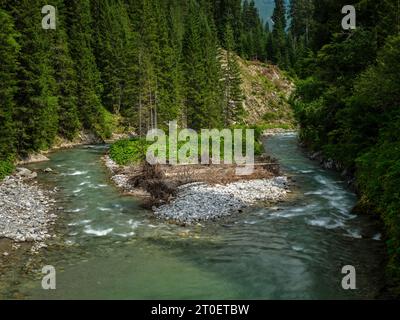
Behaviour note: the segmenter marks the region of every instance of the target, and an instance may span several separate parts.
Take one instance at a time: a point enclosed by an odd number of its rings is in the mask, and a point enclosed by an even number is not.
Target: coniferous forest
[[[277,66],[296,86],[289,100],[292,106],[302,145],[317,158],[342,174],[358,194],[358,203],[353,211],[358,214],[369,215],[382,222],[385,233],[384,238],[388,259],[385,271],[390,294],[400,296],[400,139],[397,134],[400,128],[400,9],[398,0],[356,0],[357,26],[351,30],[343,30],[341,23],[344,16],[341,10],[349,2],[345,0],[291,0],[289,5],[283,0],[275,0],[275,9],[269,22],[263,20],[254,0],[85,0],[74,1],[53,0],[49,3],[39,0],[0,0],[0,179],[14,171],[16,159],[32,153],[50,149],[58,137],[73,141],[81,131],[89,131],[104,140],[111,137],[116,125],[142,136],[151,128],[168,128],[168,121],[177,120],[180,126],[199,130],[205,128],[223,128],[244,124],[245,112],[243,105],[244,97],[239,59]],[[57,9],[57,29],[43,31],[41,8],[48,3]]]
[[[310,149],[321,153],[325,159],[331,159],[335,161],[334,167],[352,180],[359,194],[360,200],[354,212],[373,215],[382,220],[385,226],[387,251],[390,257],[387,272],[393,285],[397,283],[397,291],[400,277],[400,199],[399,195],[400,173],[400,141],[397,133],[400,127],[400,13],[399,2],[395,0],[383,1],[356,1],[355,7],[357,11],[357,29],[344,32],[339,22],[342,16],[340,8],[348,2],[336,0],[304,1],[293,1],[291,10],[292,22],[290,32],[299,43],[294,66],[294,71],[298,78],[296,92],[292,103],[299,123],[301,140]]]
[[[309,32],[301,32],[308,21],[297,21],[296,17],[305,18],[304,12],[309,12],[309,8],[286,8],[283,1],[277,1],[273,17],[274,24],[262,21],[254,1],[229,0],[213,1],[154,1],[54,1],[57,17],[57,30],[43,30],[41,25],[43,1],[9,1],[1,0],[2,31],[1,35],[2,47],[1,91],[2,101],[1,128],[1,176],[11,171],[14,158],[50,148],[58,136],[72,141],[81,130],[87,130],[104,139],[110,136],[116,123],[142,135],[150,128],[163,127],[174,118],[182,125],[196,129],[213,128],[241,123],[245,114],[242,106],[241,77],[236,54],[244,59],[272,63],[293,73],[300,68],[297,57],[305,55]],[[293,17],[291,31],[287,32],[289,11]]]
[[[68,2],[56,0],[52,3],[57,9],[57,29],[43,31],[40,25],[42,1],[2,1],[1,12],[1,55],[2,59],[1,80],[2,113],[1,118],[1,153],[3,162],[14,155],[49,148],[57,135],[71,139],[82,129],[87,129],[104,138],[110,135],[112,115],[120,115],[126,119],[126,125],[131,126],[141,133],[175,119],[194,128],[215,128],[236,120],[242,112],[239,76],[234,56],[227,54],[229,61],[222,67],[222,49],[239,52],[243,57],[266,60],[265,31],[253,2],[241,5],[241,1],[159,1],[155,0],[137,1],[76,1]]]

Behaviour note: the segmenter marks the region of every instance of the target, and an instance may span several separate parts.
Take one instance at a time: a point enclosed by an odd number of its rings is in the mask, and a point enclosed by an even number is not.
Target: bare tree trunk
[[[150,128],[147,129],[153,129],[153,112],[152,95],[151,86],[149,83],[149,98],[150,114]]]
[[[139,97],[139,136],[142,137],[142,96],[140,92]]]
[[[158,129],[158,123],[157,106],[157,100],[158,84],[158,80],[156,80],[156,89],[155,93],[154,108],[154,124],[155,124],[154,128],[157,129]]]
[[[143,127],[142,120],[142,95],[140,91],[139,93],[139,136],[142,137],[142,125]],[[141,52],[139,52],[139,70],[141,70],[142,59]],[[139,82],[140,84],[141,80],[139,77]]]

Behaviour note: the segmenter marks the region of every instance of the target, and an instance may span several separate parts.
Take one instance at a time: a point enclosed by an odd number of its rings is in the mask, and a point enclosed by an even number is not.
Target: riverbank
[[[36,173],[24,168],[18,168],[15,174],[6,178],[0,182],[0,239],[8,239],[18,243],[27,242],[32,244],[32,251],[35,251],[44,246],[47,239],[51,238],[50,227],[54,224],[57,217],[53,212],[55,204],[54,195],[56,191],[45,190],[38,185],[34,180],[37,175]],[[9,252],[5,251],[0,253],[4,257],[9,256]]]
[[[381,216],[383,215],[376,206],[376,201],[368,197],[360,184],[358,180],[357,173],[354,169],[348,169],[345,165],[335,158],[329,157],[321,151],[312,150],[304,141],[300,141],[299,144],[305,154],[309,159],[318,163],[321,168],[338,173],[346,183],[348,188],[357,195],[357,200],[351,211],[352,214],[362,217],[367,217],[373,222],[371,222],[380,232],[373,238],[386,244],[386,246],[391,245],[391,241],[386,224],[389,223]],[[381,249],[384,253],[382,269],[384,269],[384,278],[381,284],[381,289],[377,297],[380,299],[398,299],[400,296],[400,269],[398,261],[393,262],[392,251],[386,247]]]
[[[36,180],[37,176],[37,172],[31,171],[22,166],[26,165],[50,161],[46,154],[64,149],[71,149],[82,145],[99,144],[104,144],[104,141],[92,133],[87,131],[82,131],[73,141],[57,138],[53,146],[48,150],[38,153],[33,153],[24,158],[20,158],[15,164],[19,167],[14,168],[12,173],[0,181],[0,256],[8,257],[14,249],[20,247],[19,243],[26,243],[31,245],[31,251],[36,252],[41,248],[46,247],[45,241],[53,236],[50,233],[50,227],[54,224],[57,217],[54,213],[55,202],[54,197],[56,190],[46,190],[37,184]],[[126,134],[113,134],[112,138],[107,142],[110,142],[130,136]],[[45,170],[49,174],[54,174],[53,169],[49,168]]]
[[[45,156],[49,153],[64,149],[69,149],[84,145],[95,145],[107,143],[111,143],[117,140],[129,137],[134,134],[121,134],[113,133],[111,138],[109,140],[105,141],[93,133],[88,131],[81,131],[74,140],[68,140],[61,137],[57,137],[52,147],[47,150],[41,151],[43,152],[33,153],[25,157],[20,158],[17,162],[17,165],[24,165],[41,162],[49,161],[49,159]]]

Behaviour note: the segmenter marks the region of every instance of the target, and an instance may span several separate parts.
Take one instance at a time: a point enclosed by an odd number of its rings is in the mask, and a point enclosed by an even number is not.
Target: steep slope
[[[258,124],[263,123],[275,126],[291,127],[294,123],[292,110],[288,102],[288,99],[294,89],[294,85],[282,72],[278,67],[258,62],[248,61],[238,58],[240,68],[242,77],[242,89],[244,96],[244,107],[246,111],[246,117],[245,122],[248,124]]]

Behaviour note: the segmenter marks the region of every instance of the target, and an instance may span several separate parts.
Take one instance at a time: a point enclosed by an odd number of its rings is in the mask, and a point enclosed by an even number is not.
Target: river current
[[[14,279],[4,286],[11,295],[2,298],[12,298],[16,294],[27,299],[290,299],[324,299],[375,298],[379,293],[383,270],[382,265],[384,248],[379,230],[370,218],[353,215],[351,211],[357,199],[338,174],[320,168],[318,164],[308,159],[298,146],[296,134],[283,134],[269,138],[265,143],[266,151],[280,161],[283,172],[294,179],[293,194],[288,201],[268,208],[257,208],[221,221],[184,227],[168,224],[154,218],[151,212],[142,208],[138,200],[121,194],[112,184],[100,158],[106,151],[106,146],[88,146],[55,152],[50,155],[50,162],[35,164],[28,167],[36,170],[51,167],[57,174],[39,173],[38,182],[58,189],[59,219],[55,230],[60,236],[36,260],[37,272],[26,274],[24,266],[16,266],[13,275]],[[41,289],[40,265],[53,265],[57,272],[57,289],[48,291]],[[342,266],[353,265],[357,272],[357,290],[343,290],[342,285]]]

